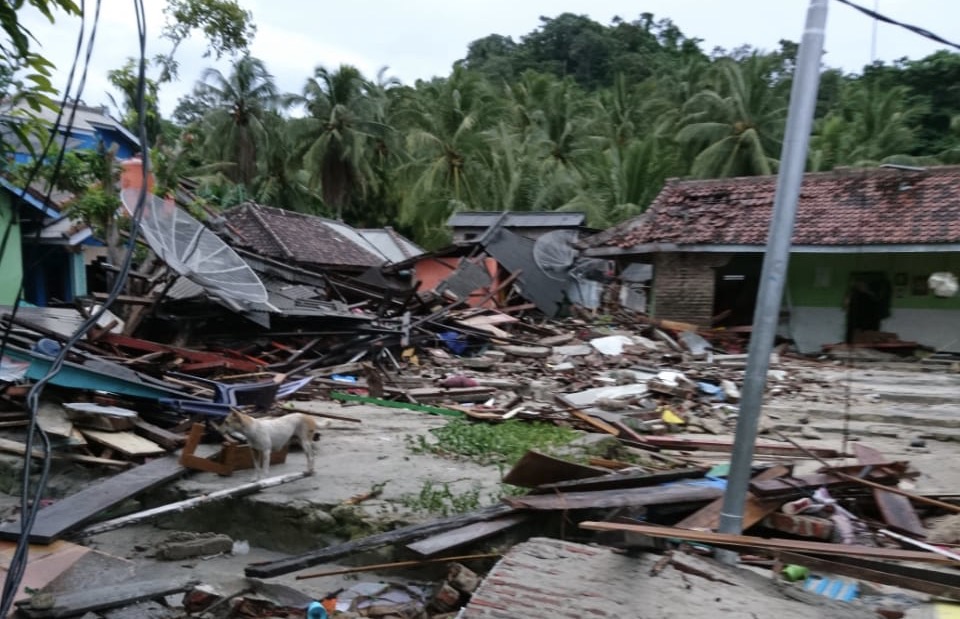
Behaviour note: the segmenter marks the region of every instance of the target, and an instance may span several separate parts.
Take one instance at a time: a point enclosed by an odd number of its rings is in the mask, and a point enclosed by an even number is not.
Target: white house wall
[[[893,308],[890,317],[881,322],[881,331],[895,333],[902,341],[912,341],[939,351],[960,352],[960,320],[955,310],[918,309],[912,308]],[[790,311],[790,320],[787,331],[780,334],[793,338],[800,353],[815,354],[822,351],[823,345],[843,342],[845,334],[845,312],[840,308],[812,307],[793,307]]]

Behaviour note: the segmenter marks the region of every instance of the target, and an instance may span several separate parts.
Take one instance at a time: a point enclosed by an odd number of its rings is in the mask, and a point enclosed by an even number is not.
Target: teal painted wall
[[[87,294],[87,288],[86,267],[83,251],[78,251],[69,254],[71,273],[70,280],[73,297],[83,296]]]
[[[9,235],[6,247],[0,259],[0,305],[12,305],[16,299],[21,284],[22,268],[22,260],[21,237],[19,223],[14,223]],[[12,215],[11,203],[6,191],[2,191],[0,195],[0,242],[2,242],[3,234],[10,222]]]
[[[926,279],[933,272],[948,271],[960,276],[960,252],[947,253],[902,254],[898,253],[824,254],[791,254],[788,281],[789,304],[793,306],[818,307],[841,307],[849,285],[851,273],[862,271],[878,271],[886,273],[893,286],[892,308],[952,310],[960,309],[960,295],[949,298],[934,297],[926,288]]]

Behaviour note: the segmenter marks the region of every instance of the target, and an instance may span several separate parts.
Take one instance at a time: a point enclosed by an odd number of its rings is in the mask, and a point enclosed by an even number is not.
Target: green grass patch
[[[444,426],[430,431],[434,440],[429,440],[424,436],[408,437],[408,445],[414,453],[430,453],[438,455],[463,457],[482,464],[497,464],[503,466],[511,466],[531,448],[547,452],[550,448],[568,443],[579,435],[575,430],[546,423],[515,420],[494,424],[478,423],[461,420],[453,420]]]
[[[476,509],[480,506],[481,494],[481,489],[479,485],[475,485],[471,489],[458,493],[452,491],[449,483],[435,483],[428,480],[425,481],[418,494],[403,495],[400,500],[401,504],[408,508],[445,516],[466,512]]]

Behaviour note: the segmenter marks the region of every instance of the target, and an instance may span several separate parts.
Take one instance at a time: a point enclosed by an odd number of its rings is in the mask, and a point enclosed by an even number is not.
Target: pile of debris
[[[677,439],[662,435],[677,429],[726,435],[735,421],[745,355],[719,353],[707,339],[683,325],[658,325],[641,315],[622,312],[620,322],[600,326],[576,319],[547,321],[491,308],[448,310],[443,317],[408,322],[405,333],[392,333],[382,324],[288,332],[271,331],[244,341],[225,342],[217,333],[205,337],[202,346],[175,345],[120,334],[114,317],[67,350],[62,369],[51,377],[36,418],[60,458],[121,468],[182,448],[196,422],[210,427],[235,407],[267,415],[279,400],[331,399],[372,403],[492,421],[511,419],[543,420],[611,434],[653,447],[678,446]],[[26,308],[0,310],[0,327],[8,330],[0,391],[1,423],[10,430],[30,423],[24,402],[32,384],[44,377],[88,309]],[[776,367],[771,372],[771,395],[796,393],[804,384]],[[0,449],[23,453],[23,444],[6,438]],[[430,337],[410,335],[428,323],[433,325]],[[712,442],[684,440],[689,450]],[[380,339],[385,333],[397,339],[391,344]],[[219,440],[214,432],[204,436]]]

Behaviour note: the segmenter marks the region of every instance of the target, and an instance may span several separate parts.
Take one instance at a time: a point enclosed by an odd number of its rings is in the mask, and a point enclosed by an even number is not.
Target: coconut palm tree
[[[306,81],[301,95],[290,98],[290,103],[303,105],[308,116],[295,124],[299,135],[296,156],[302,156],[303,166],[309,173],[309,181],[312,189],[319,190],[327,207],[335,218],[342,219],[347,215],[356,223],[355,216],[362,213],[361,205],[375,179],[374,160],[389,131],[381,97],[384,92],[365,78],[357,68],[349,65],[342,65],[334,72],[322,66],[316,67],[313,76]]]
[[[417,93],[405,102],[401,118],[406,127],[406,148],[409,159],[400,170],[405,188],[399,221],[413,231],[421,243],[428,245],[442,243],[445,239],[442,228],[446,220],[456,209],[487,208],[480,200],[488,129],[496,125],[503,116],[502,100],[495,96],[488,83],[479,75],[458,65],[448,78],[418,83]]]
[[[810,167],[815,170],[828,170],[838,165],[869,165],[883,162],[893,157],[903,160],[917,143],[917,125],[915,121],[924,111],[924,107],[909,100],[907,88],[901,86],[887,87],[875,82],[865,83],[851,82],[844,85],[840,105],[829,113],[817,125],[811,144]]]
[[[771,85],[771,64],[767,58],[755,54],[739,62],[726,58],[717,61],[714,84],[693,96],[684,106],[685,115],[676,138],[690,161],[690,174],[695,177],[704,178],[770,174],[775,170],[781,142],[787,102]]]
[[[229,75],[225,75],[215,68],[206,69],[197,90],[215,102],[215,108],[205,115],[207,147],[217,160],[228,163],[224,172],[232,182],[251,187],[257,172],[258,150],[267,136],[263,125],[265,116],[278,105],[278,90],[263,61],[246,54],[235,62]]]

